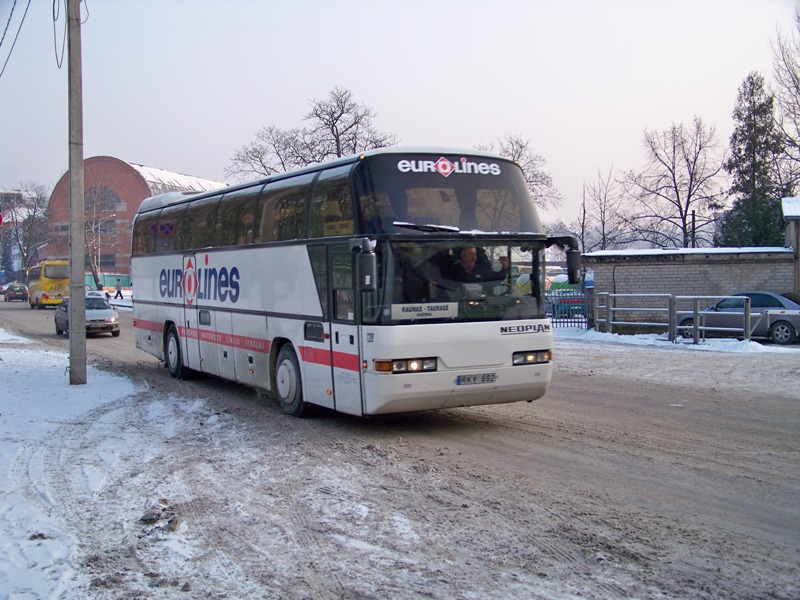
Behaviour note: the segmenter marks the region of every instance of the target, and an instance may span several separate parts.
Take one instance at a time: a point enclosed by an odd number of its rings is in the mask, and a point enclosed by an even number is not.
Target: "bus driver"
[[[503,279],[505,276],[505,271],[494,271],[488,261],[484,253],[479,253],[478,247],[473,246],[469,246],[461,248],[455,248],[456,259],[452,265],[450,272],[447,274],[448,278],[460,281],[469,282],[492,281]]]

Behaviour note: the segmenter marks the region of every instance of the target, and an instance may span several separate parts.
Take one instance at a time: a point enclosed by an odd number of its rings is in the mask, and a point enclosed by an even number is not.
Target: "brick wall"
[[[765,248],[758,251],[746,251],[742,249],[716,249],[712,251],[699,249],[682,249],[670,250],[597,252],[584,255],[584,266],[594,272],[594,295],[603,292],[622,294],[661,294],[705,296],[729,295],[737,292],[756,290],[779,292],[793,291],[794,287],[795,254],[792,248]],[[662,301],[639,299],[625,299],[625,306],[640,307],[664,306]],[[640,313],[635,316],[626,316],[625,320],[643,321],[664,319],[663,315]]]
[[[113,157],[101,156],[86,159],[84,163],[84,186],[87,191],[95,186],[113,189],[120,202],[98,217],[113,223],[116,234],[111,238],[107,247],[103,248],[103,254],[114,254],[114,265],[106,264],[103,269],[108,272],[130,274],[131,222],[142,200],[151,195],[149,187],[141,175],[126,162]],[[69,258],[69,178],[67,172],[56,184],[50,198],[48,208],[48,223],[49,241],[44,258],[51,257]]]

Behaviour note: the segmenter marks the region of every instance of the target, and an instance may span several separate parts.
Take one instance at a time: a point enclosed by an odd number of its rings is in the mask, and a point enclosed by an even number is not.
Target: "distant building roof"
[[[800,220],[800,198],[796,197],[788,197],[782,199],[782,207],[783,215],[785,220]]]
[[[156,195],[168,192],[177,191],[196,191],[198,192],[209,191],[226,187],[226,183],[206,179],[177,173],[161,169],[132,163],[127,163],[141,175],[150,187],[152,195]]]

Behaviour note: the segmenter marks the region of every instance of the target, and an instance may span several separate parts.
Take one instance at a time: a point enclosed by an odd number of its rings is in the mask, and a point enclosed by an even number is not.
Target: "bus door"
[[[345,245],[338,245],[330,248],[328,259],[329,288],[332,294],[330,337],[335,410],[361,416],[363,412],[362,402],[360,333],[356,318],[356,293],[354,289],[353,266],[353,252]]]
[[[184,304],[183,305],[183,321],[179,326],[179,331],[184,361],[190,369],[201,371],[200,334],[199,312],[197,308],[197,298],[198,284],[196,258],[194,254],[183,256],[183,276],[182,283]]]

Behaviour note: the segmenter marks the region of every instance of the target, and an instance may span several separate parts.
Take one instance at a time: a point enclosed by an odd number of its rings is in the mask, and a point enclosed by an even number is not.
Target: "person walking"
[[[116,283],[116,292],[114,298],[115,299],[123,299],[122,288],[122,283],[120,278],[117,278]]]

